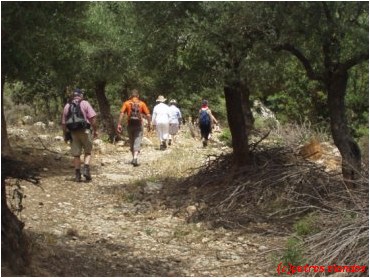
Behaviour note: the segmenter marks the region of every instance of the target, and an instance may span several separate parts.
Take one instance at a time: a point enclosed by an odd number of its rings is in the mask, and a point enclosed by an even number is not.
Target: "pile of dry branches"
[[[353,264],[364,265],[368,262],[368,182],[366,173],[361,181],[353,188],[349,189],[343,181],[340,173],[326,172],[323,167],[296,156],[291,149],[283,147],[265,150],[257,150],[253,156],[253,164],[240,168],[233,167],[231,154],[217,157],[209,157],[208,162],[197,174],[184,181],[183,186],[189,185],[198,187],[198,201],[207,203],[206,209],[200,210],[194,221],[201,220],[211,222],[216,226],[222,225],[227,228],[241,227],[252,221],[261,221],[270,222],[295,219],[310,212],[316,212],[320,215],[319,232],[304,240],[304,249],[307,256],[307,262],[316,265],[340,264],[345,265]]]
[[[356,189],[347,190],[346,194],[339,195],[331,200],[326,201],[325,205],[327,206],[325,210],[320,210],[320,222],[324,226],[321,231],[305,239],[305,249],[308,256],[307,259],[310,263],[314,263],[318,265],[357,266],[366,266],[366,272],[356,271],[351,273],[348,269],[343,272],[348,272],[346,276],[368,276],[369,248],[369,217],[368,210],[369,206],[368,199],[368,180],[364,177],[363,180],[359,181]]]

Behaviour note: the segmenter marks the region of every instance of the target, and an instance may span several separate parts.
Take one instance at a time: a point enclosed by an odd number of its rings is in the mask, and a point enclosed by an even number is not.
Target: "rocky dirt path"
[[[72,181],[73,173],[71,158],[67,156],[64,147],[60,148],[62,156],[45,159],[44,170],[41,176],[41,188],[30,185],[22,186],[27,197],[23,201],[24,208],[20,217],[25,223],[25,230],[31,237],[31,248],[34,256],[30,274],[41,276],[273,276],[276,272],[276,262],[272,257],[273,251],[284,245],[285,237],[263,233],[268,223],[254,223],[260,232],[255,233],[244,230],[208,229],[206,223],[189,223],[185,214],[175,212],[181,208],[168,207],[162,200],[170,197],[163,196],[168,179],[175,183],[177,177],[189,175],[189,168],[200,166],[208,154],[219,154],[226,149],[219,147],[200,148],[200,142],[183,136],[178,144],[165,151],[159,151],[156,145],[148,145],[144,147],[140,158],[141,166],[134,168],[129,164],[130,158],[128,147],[122,146],[98,152],[94,157],[92,171],[93,181],[89,183],[76,183]],[[171,162],[178,173],[170,172]],[[174,166],[183,163],[179,169]]]

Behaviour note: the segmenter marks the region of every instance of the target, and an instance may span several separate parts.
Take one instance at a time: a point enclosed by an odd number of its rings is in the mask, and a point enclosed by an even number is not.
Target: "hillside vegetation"
[[[365,1],[277,2],[222,1],[110,2],[50,2],[6,1],[1,3],[2,35],[1,117],[2,125],[2,260],[4,271],[19,275],[64,276],[249,276],[287,275],[302,271],[306,274],[329,275],[343,270],[351,275],[367,275],[368,246],[369,36],[369,3]],[[176,100],[183,117],[180,142],[164,152],[159,151],[155,132],[145,134],[144,147],[137,170],[130,167],[126,133],[117,132],[120,108],[136,89],[152,114],[158,96]],[[69,179],[72,170],[69,146],[64,143],[60,129],[63,108],[77,87],[96,112],[99,137],[94,143],[93,183],[78,186]],[[222,128],[214,134],[210,148],[200,148],[197,118],[204,99]]]
[[[368,258],[368,198],[367,179],[363,179],[354,190],[347,188],[340,178],[340,157],[331,142],[321,142],[322,150],[320,158],[304,159],[301,154],[309,152],[310,143],[304,146],[293,142],[301,136],[302,129],[289,130],[289,142],[283,129],[274,130],[263,141],[257,134],[253,140],[254,148],[251,166],[236,169],[232,163],[231,149],[214,134],[215,139],[208,148],[203,148],[197,137],[193,138],[188,127],[182,128],[178,143],[161,152],[155,134],[149,133],[141,155],[141,165],[135,168],[131,166],[128,146],[122,143],[112,144],[96,140],[92,171],[93,182],[80,184],[73,182],[73,170],[68,145],[61,140],[59,131],[51,129],[41,130],[36,126],[10,127],[9,132],[18,159],[25,162],[38,171],[41,183],[37,187],[25,181],[7,180],[9,204],[25,224],[24,230],[28,240],[30,266],[15,272],[3,265],[3,274],[12,275],[17,274],[44,276],[276,276],[278,264],[289,265],[366,265]],[[364,276],[368,273],[357,272],[348,275]]]

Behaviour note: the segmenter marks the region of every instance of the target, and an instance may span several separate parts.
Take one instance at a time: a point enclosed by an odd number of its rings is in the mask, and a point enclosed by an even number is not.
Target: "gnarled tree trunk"
[[[1,180],[1,256],[2,262],[9,266],[14,273],[14,274],[19,275],[23,274],[26,267],[30,262],[29,247],[28,240],[23,231],[24,225],[10,209],[7,202],[6,187],[6,178],[14,178],[26,180],[35,184],[39,183],[38,173],[27,164],[21,161],[17,161],[9,157],[6,157],[2,155],[1,160],[2,163],[1,168],[2,175]]]
[[[342,157],[342,170],[343,178],[348,181],[358,180],[361,169],[361,153],[358,145],[350,134],[345,113],[345,98],[348,75],[347,71],[338,71],[333,73],[327,85],[328,95],[328,103],[330,118],[330,123],[332,135],[335,144],[338,148]]]
[[[24,223],[20,221],[17,217],[9,208],[7,204],[6,197],[5,177],[2,177],[1,182],[1,249],[1,254],[2,262],[9,266],[15,274],[22,274],[26,267],[30,261],[28,245],[27,240],[23,232]]]

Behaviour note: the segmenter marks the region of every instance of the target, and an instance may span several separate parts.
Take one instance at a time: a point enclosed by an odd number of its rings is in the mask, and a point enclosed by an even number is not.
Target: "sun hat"
[[[177,101],[175,99],[171,99],[170,102],[170,104],[177,104]]]
[[[163,97],[165,96],[161,95],[159,96],[158,97],[156,101],[157,102],[165,102],[166,100],[167,99]]]

